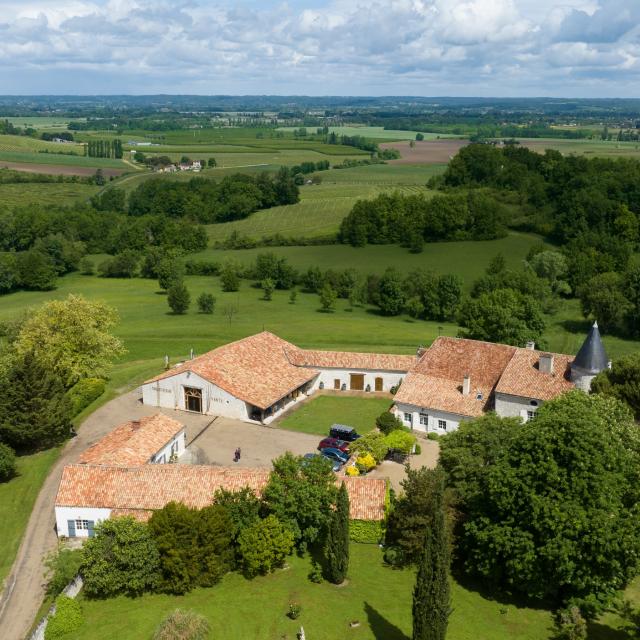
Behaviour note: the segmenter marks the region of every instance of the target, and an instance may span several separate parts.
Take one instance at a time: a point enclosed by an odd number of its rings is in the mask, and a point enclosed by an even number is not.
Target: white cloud
[[[589,73],[598,78],[598,95],[602,95],[610,71],[611,96],[633,92],[638,80],[640,4],[633,0],[507,0],[304,0],[276,1],[142,0],[31,0],[0,2],[5,10],[0,21],[0,84],[4,93],[41,93],[53,90],[57,93],[169,92],[248,93],[487,95],[589,95],[594,85],[588,81]]]

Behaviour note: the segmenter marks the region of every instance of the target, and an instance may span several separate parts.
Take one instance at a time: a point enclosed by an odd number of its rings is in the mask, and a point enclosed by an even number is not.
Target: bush
[[[95,529],[95,537],[88,539],[83,548],[83,555],[80,572],[84,580],[84,591],[88,597],[109,597],[123,594],[136,595],[155,589],[159,581],[159,556],[157,548],[150,535],[147,525],[139,522],[130,517],[119,517],[101,522]]]
[[[421,445],[418,443],[416,443],[415,446],[415,453],[416,455],[420,455],[422,452]]]
[[[16,469],[16,458],[13,449],[6,444],[0,443],[0,483],[10,479],[15,475]]]
[[[269,515],[265,519],[258,522],[242,531],[239,537],[239,548],[245,573],[249,578],[259,574],[266,574],[281,566],[284,562],[285,557],[290,554],[293,548],[294,540],[293,533],[273,515]]]
[[[169,306],[174,314],[180,315],[186,313],[190,305],[191,297],[189,292],[183,282],[176,282],[168,289],[168,298],[167,298]]]
[[[404,560],[402,552],[400,549],[393,547],[389,547],[385,549],[383,556],[383,561],[393,567],[400,567],[404,565]]]
[[[191,610],[186,610],[176,609],[163,620],[154,634],[153,640],[208,640],[210,631],[210,625],[205,617]]]
[[[350,520],[349,527],[349,537],[354,542],[361,543],[378,544],[383,538],[383,521],[355,520]]]
[[[386,435],[395,430],[404,428],[401,420],[390,411],[386,411],[376,418],[376,425],[381,432]]]
[[[67,393],[67,395],[71,403],[72,411],[72,415],[77,415],[104,393],[106,384],[104,380],[100,378],[84,378],[77,382]]]
[[[216,302],[216,298],[212,294],[208,293],[203,293],[198,297],[197,301],[199,312],[205,314],[213,314],[215,307]]]
[[[72,580],[78,575],[82,559],[82,553],[81,549],[68,549],[60,547],[55,551],[50,553],[45,560],[47,585],[46,589],[47,595],[55,597],[59,595]]]
[[[361,456],[369,452],[377,463],[378,463],[385,459],[388,449],[385,441],[385,437],[383,434],[375,432],[370,432],[353,443],[352,447],[352,451],[356,452]]]
[[[186,275],[215,276],[219,274],[220,266],[217,262],[208,261],[186,260],[185,265]]]
[[[385,443],[390,450],[392,449],[400,452],[404,454],[409,454],[411,453],[416,442],[416,437],[412,434],[404,430],[395,430],[384,438]]]
[[[360,473],[366,473],[373,469],[377,466],[377,462],[371,454],[367,452],[360,456],[356,460],[356,465]]]
[[[287,615],[290,619],[294,620],[298,618],[301,614],[302,608],[298,603],[289,603],[289,609]]]
[[[60,595],[56,600],[56,610],[53,616],[50,617],[44,634],[45,640],[61,640],[79,629],[83,623],[83,617],[80,604],[75,600],[64,595]]]
[[[314,583],[318,584],[322,583],[323,578],[322,573],[321,567],[315,559],[312,559],[311,569],[308,575],[309,580]]]
[[[93,261],[88,258],[83,258],[80,263],[80,271],[82,275],[94,275],[95,271],[95,267]]]
[[[428,440],[437,441],[440,439],[440,435],[434,432],[429,432],[426,437],[427,437]]]
[[[588,634],[586,621],[582,615],[580,609],[576,606],[572,606],[566,609],[558,611],[556,617],[556,632],[554,636],[554,640],[586,640]]]
[[[360,475],[360,471],[358,470],[357,466],[350,466],[346,469],[345,473],[347,476],[352,477],[358,476]]]

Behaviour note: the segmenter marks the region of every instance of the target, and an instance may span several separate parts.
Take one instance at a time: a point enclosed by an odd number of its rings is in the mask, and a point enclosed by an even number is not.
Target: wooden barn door
[[[383,391],[383,378],[381,377],[376,377],[375,380],[375,391]]]
[[[357,390],[364,391],[364,374],[350,374],[350,390]]]

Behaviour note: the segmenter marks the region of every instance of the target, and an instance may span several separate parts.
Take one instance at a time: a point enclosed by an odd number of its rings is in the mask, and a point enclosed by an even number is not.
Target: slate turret
[[[593,378],[602,371],[610,367],[610,363],[600,336],[597,322],[594,322],[586,338],[571,365],[571,381],[580,389],[586,392],[589,392]]]

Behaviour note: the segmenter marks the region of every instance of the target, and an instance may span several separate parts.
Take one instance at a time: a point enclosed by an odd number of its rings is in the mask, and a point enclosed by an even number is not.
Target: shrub
[[[82,275],[94,275],[95,269],[94,263],[91,259],[87,258],[83,258],[80,263],[80,271]]]
[[[67,393],[67,395],[71,403],[72,411],[72,415],[77,415],[104,393],[106,384],[104,380],[100,378],[84,378],[77,382]]]
[[[440,438],[439,434],[438,434],[434,432],[431,432],[427,433],[427,439],[430,440],[434,441],[438,441]]]
[[[49,554],[45,560],[47,585],[46,589],[47,595],[55,597],[59,595],[72,580],[78,575],[82,559],[82,549],[68,549],[60,547]]]
[[[0,443],[0,483],[10,479],[15,475],[16,467],[16,458],[13,449],[6,444]]]
[[[176,282],[168,289],[168,304],[174,314],[183,314],[188,310],[191,299],[190,294],[183,282]]]
[[[352,477],[359,476],[360,472],[357,467],[358,466],[348,466],[345,472],[346,475]]]
[[[393,547],[389,547],[384,551],[383,558],[384,562],[389,565],[393,567],[398,567],[403,566],[404,562],[402,551],[400,549]]]
[[[163,620],[154,634],[153,640],[208,640],[210,631],[210,625],[205,617],[191,610],[186,610],[176,609]]]
[[[108,597],[122,594],[137,595],[156,588],[159,580],[159,556],[157,548],[150,535],[147,525],[139,522],[130,517],[119,517],[104,521],[96,526],[95,537],[88,539],[83,548],[83,555],[80,572],[84,580],[84,591],[88,597]]]
[[[415,446],[415,453],[416,455],[420,455],[422,452],[421,445],[418,443],[416,443]]]
[[[404,428],[401,420],[390,411],[386,411],[376,418],[376,425],[381,432],[386,435],[390,433],[395,430],[402,429]]]
[[[387,447],[405,454],[409,454],[411,453],[416,442],[416,437],[412,434],[403,430],[395,430],[385,436],[384,440]]]
[[[318,584],[322,582],[322,571],[320,566],[316,560],[312,559],[311,569],[308,575],[309,580],[314,583]]]
[[[188,260],[185,263],[185,267],[186,275],[214,276],[218,275],[220,268],[219,262]]]
[[[79,629],[83,623],[83,617],[80,604],[75,600],[64,595],[60,595],[56,600],[56,610],[53,616],[50,617],[44,634],[45,640],[61,640]]]
[[[349,527],[349,537],[354,542],[361,543],[378,544],[383,538],[383,521],[355,520],[350,520]]]
[[[554,636],[554,640],[586,640],[587,636],[587,625],[585,620],[581,613],[580,609],[576,606],[572,606],[568,608],[557,612],[556,621],[556,632]]]
[[[242,531],[239,537],[239,549],[245,574],[250,577],[260,574],[266,574],[281,566],[284,562],[285,557],[291,553],[294,542],[294,534],[273,515],[269,515],[265,519],[258,522]]]
[[[294,620],[298,618],[301,614],[302,608],[298,603],[289,603],[289,609],[287,615],[290,619]]]
[[[198,297],[197,301],[199,312],[205,314],[213,314],[215,307],[216,302],[216,298],[212,294],[208,293],[203,293]]]
[[[377,463],[381,462],[386,456],[388,449],[385,441],[385,437],[383,434],[375,432],[370,432],[353,443],[352,447],[352,451],[356,452],[361,456],[369,452]]]
[[[263,299],[269,302],[272,298],[273,291],[275,290],[275,285],[274,281],[270,278],[265,278],[261,283],[261,287],[263,291]]]
[[[366,473],[371,470],[377,466],[377,462],[371,454],[367,452],[360,456],[356,460],[356,465],[360,473]]]

